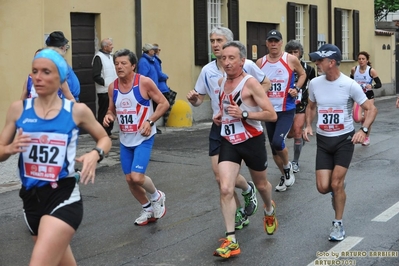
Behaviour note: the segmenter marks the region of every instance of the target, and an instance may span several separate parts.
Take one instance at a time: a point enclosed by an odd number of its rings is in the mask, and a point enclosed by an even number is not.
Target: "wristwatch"
[[[247,119],[249,114],[248,113],[247,111],[243,111],[242,114],[243,121],[244,120],[246,120]]]
[[[99,159],[97,162],[98,163],[102,161],[104,157],[104,152],[101,148],[95,147],[93,150],[97,151],[99,155],[100,158]]]
[[[367,127],[361,127],[360,129],[366,134],[368,134],[369,131]]]
[[[154,122],[148,119],[146,121],[149,123],[151,127],[154,126]]]

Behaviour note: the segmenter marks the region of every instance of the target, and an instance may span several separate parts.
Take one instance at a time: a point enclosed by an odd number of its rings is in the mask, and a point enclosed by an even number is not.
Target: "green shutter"
[[[353,10],[353,59],[356,60],[357,60],[358,53],[360,52],[360,32],[359,15],[359,11],[357,10]]]
[[[296,30],[295,12],[296,4],[288,1],[287,6],[287,42],[290,40],[296,39],[295,28]]]
[[[194,46],[195,54],[195,65],[199,65],[202,66],[207,64],[209,60],[208,57],[208,45],[209,41],[208,32],[207,6],[207,1],[203,0],[194,0],[194,35],[195,44],[194,42],[195,48]]]
[[[228,26],[229,28],[233,33],[235,41],[240,39],[239,32],[239,1],[237,0],[229,0],[228,3]]]
[[[310,5],[309,8],[309,52],[312,52],[317,50],[318,42],[318,19],[317,6],[315,5]]]
[[[342,10],[339,8],[335,8],[334,11],[334,43],[342,52]]]

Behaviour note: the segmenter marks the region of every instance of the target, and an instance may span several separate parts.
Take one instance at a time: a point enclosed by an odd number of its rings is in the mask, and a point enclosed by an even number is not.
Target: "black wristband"
[[[149,123],[151,127],[154,126],[154,122],[148,119],[145,121],[149,122]]]

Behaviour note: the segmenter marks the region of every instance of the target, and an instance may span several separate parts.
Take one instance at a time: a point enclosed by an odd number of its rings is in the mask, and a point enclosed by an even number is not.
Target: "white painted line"
[[[386,222],[399,213],[399,202],[398,202],[392,206],[382,213],[381,214],[377,216],[373,219],[370,221],[382,222]]]
[[[318,258],[306,266],[309,266],[320,265],[315,263],[318,260],[327,260],[338,259],[340,256],[342,252],[349,251],[363,239],[362,237],[347,237],[342,241],[329,250],[327,251],[317,251],[316,256],[317,254]]]

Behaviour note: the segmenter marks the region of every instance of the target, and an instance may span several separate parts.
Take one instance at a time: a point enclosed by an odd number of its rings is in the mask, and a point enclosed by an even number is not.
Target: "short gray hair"
[[[294,50],[299,50],[300,56],[300,58],[302,58],[304,51],[303,46],[299,41],[295,40],[290,40],[285,46],[285,52],[290,52]]]
[[[102,40],[100,46],[101,44],[101,48],[103,48],[107,46],[108,46],[108,41],[110,41],[112,45],[113,41],[112,38],[104,38],[106,39]]]
[[[225,37],[227,42],[233,41],[234,40],[234,36],[231,30],[225,27],[217,26],[212,29],[209,35],[209,37],[213,34],[221,35]]]
[[[223,45],[223,49],[224,49],[228,47],[235,47],[239,49],[240,57],[241,58],[246,58],[247,54],[246,47],[241,42],[237,41],[230,41]]]

